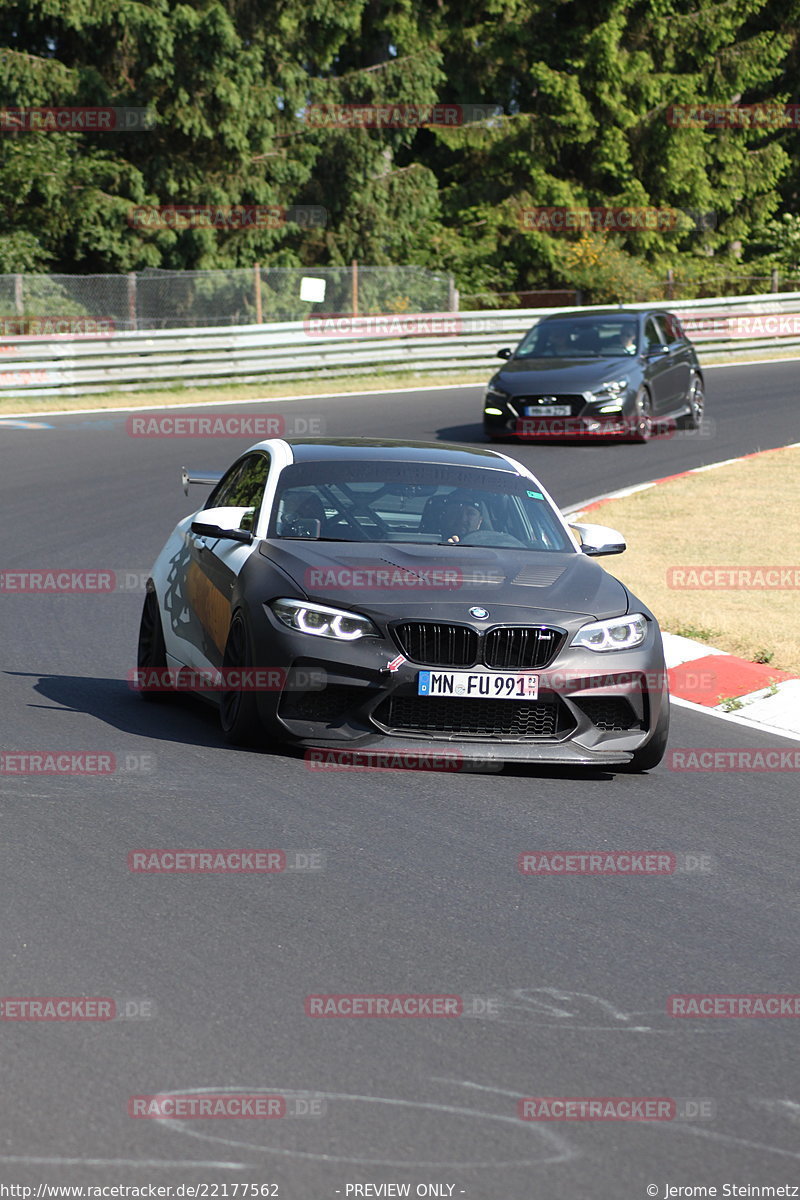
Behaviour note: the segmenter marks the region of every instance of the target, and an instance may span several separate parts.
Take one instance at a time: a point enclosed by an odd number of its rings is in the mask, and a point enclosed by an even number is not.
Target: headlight
[[[367,617],[325,606],[292,599],[278,599],[271,602],[269,606],[274,615],[284,624],[291,629],[316,636],[331,638],[335,640],[354,641],[364,637],[379,637],[380,633],[372,622]]]
[[[491,384],[487,387],[486,400],[494,400],[505,401],[509,399],[511,394]]]
[[[642,644],[646,638],[647,626],[646,618],[641,614],[633,614],[627,616],[589,623],[582,627],[572,639],[571,645],[584,647],[596,651],[607,651],[632,649]]]
[[[617,399],[625,392],[628,386],[629,382],[627,378],[624,379],[607,381],[603,383],[595,390],[591,394],[591,399],[598,401],[609,399]]]

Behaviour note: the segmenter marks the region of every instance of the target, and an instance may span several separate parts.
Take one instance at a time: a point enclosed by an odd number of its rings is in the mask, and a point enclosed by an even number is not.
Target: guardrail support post
[[[137,314],[137,276],[135,271],[127,274],[127,295],[128,317],[130,328],[135,331],[138,327]]]
[[[261,286],[260,263],[254,263],[254,270],[255,297],[256,315],[256,324],[262,324],[262,299]]]

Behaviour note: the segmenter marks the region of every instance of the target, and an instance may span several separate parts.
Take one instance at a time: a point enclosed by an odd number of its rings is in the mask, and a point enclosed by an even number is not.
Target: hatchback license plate
[[[539,676],[533,674],[514,672],[455,672],[421,671],[418,675],[418,695],[432,697],[453,697],[483,699],[536,700],[538,696]]]
[[[566,417],[571,415],[571,405],[528,405],[525,409],[525,416],[529,417],[544,416],[551,416]]]

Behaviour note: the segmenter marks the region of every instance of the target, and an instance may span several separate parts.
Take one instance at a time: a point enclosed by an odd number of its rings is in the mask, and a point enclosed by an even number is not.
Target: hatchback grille
[[[394,695],[384,700],[374,714],[374,719],[390,731],[426,734],[459,735],[491,739],[502,738],[508,740],[552,740],[575,726],[562,703],[556,699],[543,701],[511,701],[415,697]]]
[[[551,662],[563,645],[566,635],[562,630],[549,627],[496,627],[483,636],[465,626],[427,622],[407,622],[395,627],[394,632],[401,650],[410,661],[427,666],[470,667],[477,663],[497,669],[543,668]]]
[[[542,407],[557,405],[562,406],[569,406],[570,410],[569,415],[574,417],[580,414],[587,404],[583,395],[569,394],[543,396],[539,395],[523,395],[515,398],[515,406],[519,405],[520,414],[524,414],[526,407],[531,409],[529,416],[532,420],[536,415],[536,410]]]

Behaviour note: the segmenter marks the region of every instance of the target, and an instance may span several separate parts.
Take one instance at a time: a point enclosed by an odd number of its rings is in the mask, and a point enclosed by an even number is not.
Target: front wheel
[[[636,397],[633,418],[633,425],[631,437],[633,441],[641,443],[649,442],[653,434],[652,400],[647,389],[643,388]]]
[[[220,709],[220,722],[225,739],[232,745],[250,746],[260,741],[264,733],[257,707],[257,699],[254,693],[245,690],[240,679],[239,686],[222,693]],[[242,613],[237,611],[232,620],[223,657],[223,676],[227,670],[245,671],[253,666],[250,636]]]
[[[702,382],[698,375],[692,374],[687,401],[689,405],[689,412],[680,421],[680,427],[691,430],[699,430],[702,425],[704,410],[704,391]]]
[[[138,690],[144,700],[162,700],[172,694],[168,686],[168,668],[164,635],[158,600],[152,584],[148,588],[144,602],[140,624],[137,651]]]

